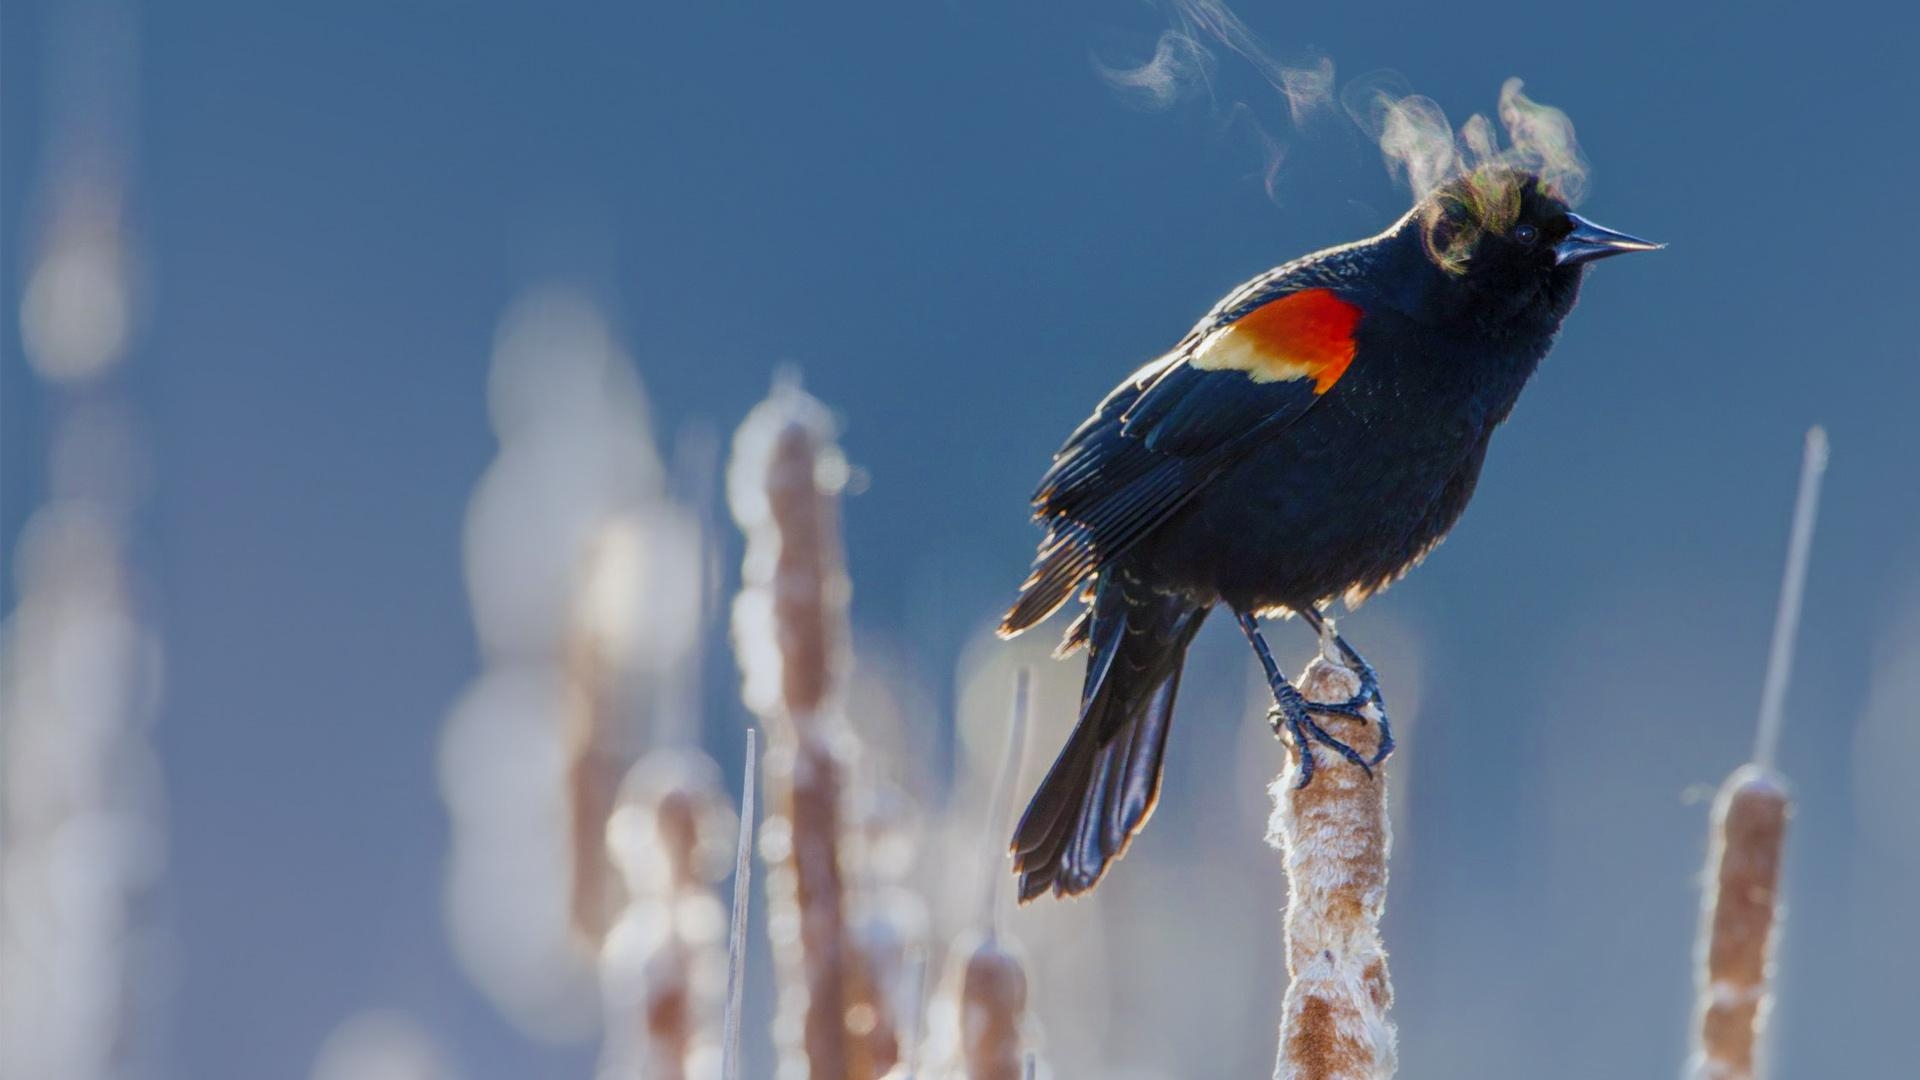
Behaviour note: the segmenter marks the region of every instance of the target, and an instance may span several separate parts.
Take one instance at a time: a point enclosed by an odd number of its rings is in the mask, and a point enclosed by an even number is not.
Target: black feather
[[[1050,890],[1058,895],[1073,895],[1092,889],[1111,862],[1119,857],[1150,815],[1159,795],[1163,753],[1185,653],[1207,612],[1182,598],[1153,590],[1122,569],[1105,573],[1096,591],[1087,638],[1090,654],[1079,722],[1018,825],[1012,844],[1023,902]]]
[[[1208,336],[1276,298],[1337,280],[1337,257],[1292,262],[1255,279],[1228,296],[1169,353],[1140,368],[1109,393],[1061,447],[1033,495],[1034,517],[1048,528],[1021,593],[998,630],[1008,638],[1047,618],[1070,598],[1076,588],[1168,518],[1239,455],[1301,417],[1318,399],[1311,381],[1256,383],[1240,371],[1199,369],[1191,364],[1193,352]]]

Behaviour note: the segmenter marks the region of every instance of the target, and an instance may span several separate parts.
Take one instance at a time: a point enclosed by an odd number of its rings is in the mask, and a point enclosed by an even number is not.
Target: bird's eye
[[[1513,238],[1522,245],[1530,245],[1534,243],[1538,234],[1536,227],[1529,224],[1520,224],[1513,231]]]

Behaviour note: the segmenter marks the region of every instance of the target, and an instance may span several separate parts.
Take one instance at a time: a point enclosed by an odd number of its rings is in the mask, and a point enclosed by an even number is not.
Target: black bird
[[[1259,632],[1258,616],[1297,614],[1318,631],[1324,605],[1343,595],[1351,607],[1404,574],[1446,536],[1473,494],[1491,435],[1508,414],[1573,306],[1587,263],[1659,246],[1585,221],[1537,174],[1491,164],[1451,179],[1378,237],[1321,251],[1270,270],[1232,291],[1172,349],[1125,379],[1067,439],[1034,494],[1035,519],[1047,528],[1031,573],[999,632],[1010,637],[1040,622],[1078,593],[1087,605],[1067,631],[1060,655],[1085,645],[1089,654],[1078,724],[1022,817],[1011,845],[1022,899],[1090,891],[1150,815],[1159,793],[1163,753],[1186,649],[1214,604],[1230,608],[1261,660],[1284,724],[1298,747],[1319,740],[1368,771],[1393,745],[1383,718],[1378,753],[1371,762],[1327,734],[1313,714],[1354,714],[1381,697],[1370,667],[1342,639],[1335,642],[1363,678],[1361,693],[1345,705],[1308,704],[1279,672]],[[1312,754],[1302,754],[1301,784],[1311,781]]]

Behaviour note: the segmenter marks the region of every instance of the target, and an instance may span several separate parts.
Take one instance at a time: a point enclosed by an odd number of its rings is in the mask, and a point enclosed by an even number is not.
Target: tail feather
[[[1094,598],[1087,638],[1090,652],[1079,723],[1035,794],[1017,829],[1012,845],[1022,902],[1048,891],[1065,897],[1090,891],[1150,816],[1159,795],[1163,754],[1186,650],[1207,612],[1182,598],[1151,591],[1124,573],[1104,572]]]

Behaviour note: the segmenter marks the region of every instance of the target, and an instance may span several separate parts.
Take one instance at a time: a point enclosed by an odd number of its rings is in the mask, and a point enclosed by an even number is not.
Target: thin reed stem
[[[1014,789],[1024,760],[1027,727],[1031,706],[1032,669],[1022,666],[1016,670],[1009,726],[1001,766],[989,798],[987,826],[984,831],[987,848],[985,867],[986,888],[983,906],[983,925],[990,935],[998,936],[1000,929],[999,899],[1010,877],[1006,870],[1004,835],[1010,821]]]
[[[956,1004],[958,1008],[960,1074],[971,1080],[1019,1080],[1025,1069],[1024,1027],[1028,993],[1027,974],[1016,947],[998,927],[999,899],[1010,878],[1004,871],[1003,839],[1009,826],[1012,793],[1023,759],[1031,693],[1031,671],[1023,666],[1016,671],[1003,760],[990,797],[984,830],[989,848],[986,862],[987,890],[979,930],[958,954],[964,956]]]
[[[721,1080],[738,1080],[741,1036],[741,1023],[751,887],[753,838],[755,833],[757,742],[756,733],[750,728],[747,733],[738,843],[734,867],[733,893],[728,942],[728,967],[723,1018]]]
[[[1797,633],[1813,534],[1818,512],[1820,489],[1830,454],[1825,429],[1817,425],[1807,431],[1787,559],[1763,688],[1753,761],[1764,768],[1773,767],[1783,722],[1783,709]]]

